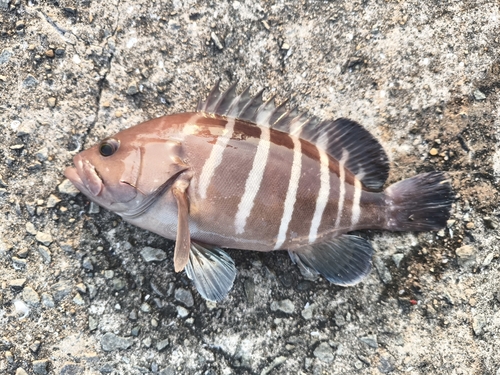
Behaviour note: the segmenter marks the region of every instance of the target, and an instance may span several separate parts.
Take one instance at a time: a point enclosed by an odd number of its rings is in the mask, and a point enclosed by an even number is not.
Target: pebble
[[[222,50],[224,48],[219,38],[215,32],[212,32],[211,34],[211,38],[218,49]]]
[[[38,251],[42,258],[45,263],[47,264],[51,263],[51,254],[49,248],[45,246],[41,245],[38,246]]]
[[[332,349],[328,343],[324,342],[323,342],[319,344],[319,345],[314,351],[314,356],[320,360],[326,363],[330,363],[333,362],[334,358],[334,353]]]
[[[118,291],[125,289],[126,285],[127,285],[125,280],[122,278],[113,278],[112,282],[114,291],[115,290]]]
[[[55,306],[54,300],[52,296],[48,293],[42,293],[41,298],[42,307],[43,306],[46,308],[54,308]]]
[[[149,348],[151,347],[152,341],[150,337],[146,337],[142,342],[143,346],[147,347],[145,348]]]
[[[293,314],[295,310],[295,307],[292,301],[288,299],[284,299],[286,300],[278,301],[273,301],[270,307],[272,312],[273,311],[278,311],[278,310],[287,314]]]
[[[47,368],[49,363],[50,362],[46,359],[41,359],[43,360],[37,360],[33,361],[33,370],[34,374],[40,375],[44,375],[48,374]]]
[[[19,269],[25,268],[27,264],[27,263],[26,259],[24,259],[13,256],[11,259],[12,259],[14,268]]]
[[[394,262],[397,268],[399,268],[401,262],[404,257],[404,254],[398,253],[392,255],[393,262]]]
[[[83,306],[85,303],[84,299],[82,297],[78,292],[74,297],[73,300],[74,303],[80,306]]]
[[[479,90],[475,90],[473,94],[475,99],[478,101],[484,100],[486,99],[486,95],[481,91],[478,89]]]
[[[164,349],[169,345],[169,340],[167,339],[163,339],[165,340],[159,341],[156,345],[156,347],[158,351],[162,351]]]
[[[72,292],[72,286],[69,282],[65,281],[61,281],[57,283],[52,285],[51,289],[54,295],[54,297],[55,301],[59,302],[60,301]]]
[[[127,94],[130,95],[134,95],[138,93],[139,91],[137,84],[135,81],[133,81],[128,85],[127,90]]]
[[[83,375],[85,370],[86,369],[82,366],[78,364],[74,363],[66,363],[62,368],[59,373],[59,375]]]
[[[95,331],[98,327],[98,320],[92,316],[89,316],[88,321],[88,327],[90,332]]]
[[[56,55],[55,54],[53,49],[47,49],[49,50],[45,51],[45,56],[51,58],[52,58]]]
[[[61,199],[60,199],[56,196],[52,194],[48,197],[47,204],[46,203],[47,208],[52,208],[56,206],[60,201],[61,203]]]
[[[395,370],[393,364],[392,364],[390,359],[385,357],[381,357],[380,360],[378,367],[378,369],[380,372],[384,374],[393,372]]]
[[[475,224],[473,222],[470,222],[466,223],[466,228],[469,229],[473,229],[475,228]]]
[[[19,250],[18,251],[16,254],[19,258],[23,258],[24,259],[28,257],[29,253],[29,249],[24,247]]]
[[[370,335],[363,337],[359,338],[359,340],[370,347],[375,348],[375,349],[378,348],[377,336],[375,335]]]
[[[133,321],[136,321],[138,319],[138,315],[136,310],[135,309],[131,311],[129,315],[129,319]]]
[[[7,63],[10,59],[10,58],[13,54],[13,51],[10,49],[4,49],[0,55],[0,65]]]
[[[144,247],[140,252],[141,255],[146,262],[158,261],[162,261],[166,259],[167,257],[167,253],[162,250],[150,247]]]
[[[192,293],[188,290],[181,288],[175,290],[175,294],[174,296],[177,301],[182,303],[183,304],[187,307],[191,307],[194,305],[194,301]]]
[[[487,255],[483,261],[482,266],[485,267],[489,266],[494,258],[495,254],[492,252],[488,254]]]
[[[38,352],[41,346],[41,342],[38,340],[37,340],[32,343],[29,348],[31,352],[36,353]]]
[[[9,285],[12,289],[13,291],[17,292],[23,289],[25,282],[26,284],[26,279],[24,278],[20,278],[22,279],[14,279],[9,281]]]
[[[288,43],[284,42],[281,47],[281,49],[285,50],[289,50],[290,49],[290,45]]]
[[[429,153],[431,156],[435,156],[438,155],[438,150],[435,148],[431,148],[429,152]]]
[[[382,259],[377,256],[373,258],[373,262],[382,281],[385,284],[392,282],[392,276],[389,270]]]
[[[73,246],[73,244],[69,242],[60,242],[59,244],[61,249],[66,252],[68,253],[72,253],[74,251]]]
[[[147,303],[145,302],[141,304],[140,309],[143,312],[147,313],[151,312],[151,306]]]
[[[26,230],[29,234],[34,235],[38,234],[37,233],[37,229],[36,231],[34,224],[30,222],[29,222],[27,223],[26,224]]]
[[[114,271],[112,270],[105,270],[104,273],[104,277],[107,279],[112,279],[114,276]]]
[[[190,312],[187,309],[182,306],[176,306],[178,316],[182,318],[184,318],[188,316]]]
[[[56,105],[57,99],[55,97],[51,97],[47,99],[47,103],[50,108],[54,108]]]
[[[26,88],[33,88],[38,85],[39,82],[38,81],[33,75],[30,74],[29,73],[23,81],[22,85]]]
[[[28,286],[23,289],[23,294],[22,292],[23,299],[27,304],[32,305],[38,305],[40,302],[40,297],[38,293],[32,288]]]
[[[83,294],[87,293],[87,289],[86,285],[82,283],[77,283],[75,287],[78,292]]]
[[[133,343],[133,339],[129,338],[121,337],[114,334],[115,333],[108,332],[102,336],[100,341],[101,345],[101,348],[105,351],[124,350],[129,348]]]
[[[486,323],[483,317],[481,316],[474,316],[472,320],[472,327],[475,335],[478,336],[482,335],[484,332],[484,328],[486,325]]]
[[[28,375],[28,374],[23,368],[19,367],[19,369],[18,367],[15,373],[15,375]]]
[[[138,337],[140,333],[140,327],[136,326],[131,329],[131,335],[135,337]]]
[[[53,240],[52,236],[48,233],[41,232],[37,232],[35,239],[39,242],[46,246],[49,246],[53,241]]]
[[[98,214],[100,212],[100,208],[99,205],[93,202],[90,203],[88,214]]]
[[[457,261],[460,266],[469,266],[473,265],[476,261],[476,251],[474,247],[470,245],[464,245],[456,250]]]
[[[20,319],[22,319],[26,318],[29,314],[30,310],[28,306],[24,301],[20,300],[15,300],[14,302],[13,300],[14,312]]]
[[[303,309],[301,313],[302,317],[306,320],[308,320],[312,319],[313,315],[314,309],[316,306],[315,304],[307,304],[305,308]]]
[[[66,179],[62,182],[62,183],[58,185],[58,191],[64,194],[65,194],[72,196],[76,196],[76,195],[81,192],[72,184],[70,180]]]
[[[19,126],[17,130],[16,135],[20,137],[24,136],[31,135],[36,127],[36,122],[32,120],[27,120],[29,121],[23,121],[23,123]]]
[[[93,265],[90,259],[91,258],[85,257],[82,261],[82,267],[87,270],[90,271],[94,270],[93,269]]]

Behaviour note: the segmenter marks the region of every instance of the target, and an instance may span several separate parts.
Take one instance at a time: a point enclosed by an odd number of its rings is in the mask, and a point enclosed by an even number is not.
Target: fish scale
[[[126,221],[175,241],[174,264],[176,272],[185,271],[203,298],[214,301],[222,300],[231,289],[236,275],[235,264],[223,248],[261,251],[288,250],[291,258],[305,275],[320,274],[333,283],[340,285],[355,285],[370,273],[373,249],[368,241],[348,232],[364,229],[385,229],[395,231],[438,230],[444,227],[450,214],[453,194],[445,174],[439,171],[421,174],[382,189],[389,172],[388,158],[379,142],[359,124],[349,119],[323,120],[275,105],[274,98],[264,101],[261,94],[251,97],[248,88],[237,96],[235,84],[222,93],[217,83],[205,101],[199,101],[197,112],[168,115],[126,129],[75,156],[74,167],[67,168],[65,174],[81,192],[98,204],[117,213]]]

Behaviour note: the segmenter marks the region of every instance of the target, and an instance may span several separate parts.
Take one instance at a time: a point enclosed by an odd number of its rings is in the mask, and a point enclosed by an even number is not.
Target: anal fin
[[[302,263],[301,272],[303,267],[310,273],[314,271],[320,274],[334,284],[345,286],[354,285],[358,283],[370,273],[372,266],[371,260],[373,252],[373,248],[369,242],[361,237],[345,234],[327,241],[313,245],[309,245],[299,249],[293,253],[292,260],[296,262],[295,257],[299,258]]]
[[[204,299],[216,302],[225,298],[232,287],[236,276],[236,269],[233,261],[228,254],[218,247],[192,242],[191,243],[191,250],[189,254],[189,261],[185,268],[187,276],[192,280],[197,290]]]

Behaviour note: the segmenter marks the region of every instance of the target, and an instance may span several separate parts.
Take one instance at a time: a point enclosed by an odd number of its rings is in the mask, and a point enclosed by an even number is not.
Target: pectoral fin
[[[191,242],[191,251],[189,255],[189,261],[185,268],[187,276],[192,280],[197,290],[204,299],[211,301],[219,301],[226,297],[233,285],[235,279],[236,273],[234,262],[223,250],[217,247]]]
[[[188,181],[177,181],[172,188],[172,192],[177,202],[178,214],[178,224],[174,254],[174,264],[175,272],[179,272],[184,269],[189,260],[190,247],[191,241],[190,242],[189,219],[189,201],[186,190],[189,185]]]

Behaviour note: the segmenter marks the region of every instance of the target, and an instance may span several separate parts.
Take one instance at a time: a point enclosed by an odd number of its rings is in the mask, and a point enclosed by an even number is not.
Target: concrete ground
[[[498,240],[500,157],[500,59],[500,6],[497,1],[370,1],[366,0],[312,1],[188,1],[138,0],[80,1],[0,0],[0,373],[5,374],[406,374],[500,374],[500,254]],[[363,283],[351,288],[334,287],[324,280],[306,281],[285,253],[230,252],[239,270],[234,289],[223,303],[211,304],[201,299],[184,273],[173,273],[172,242],[126,224],[117,216],[93,205],[64,181],[63,171],[76,153],[105,137],[144,120],[176,112],[191,111],[219,77],[224,88],[238,80],[240,89],[250,84],[254,93],[261,87],[305,111],[323,118],[349,117],[361,123],[381,141],[391,160],[390,183],[429,170],[448,170],[457,196],[449,226],[439,233],[396,233],[364,231],[376,248],[375,269]]]

